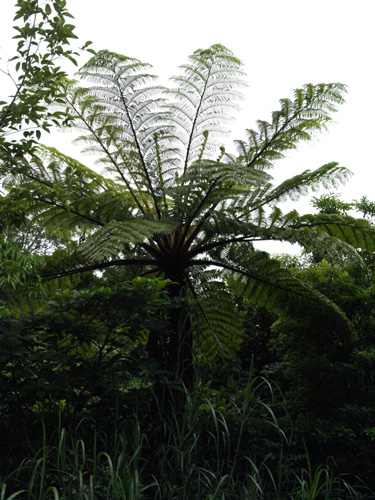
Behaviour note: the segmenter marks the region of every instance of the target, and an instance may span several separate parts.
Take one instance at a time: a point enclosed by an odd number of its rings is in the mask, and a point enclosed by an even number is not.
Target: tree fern
[[[67,81],[64,107],[82,133],[78,139],[86,144],[85,151],[96,153],[98,163],[105,166],[107,176],[98,174],[54,149],[41,147],[34,157],[20,159],[15,167],[3,165],[2,170],[7,173],[8,202],[26,210],[50,231],[67,231],[76,238],[78,247],[74,254],[75,265],[56,272],[54,276],[64,276],[121,266],[133,266],[145,275],[162,275],[168,282],[170,305],[168,309],[169,327],[162,342],[150,337],[146,347],[163,368],[189,380],[194,349],[198,346],[208,355],[230,355],[240,338],[240,330],[229,289],[276,311],[305,306],[322,310],[343,328],[349,329],[349,324],[337,306],[301,282],[255,246],[257,241],[276,240],[323,248],[334,257],[359,258],[358,248],[374,249],[374,232],[367,222],[336,214],[300,215],[294,210],[284,215],[278,204],[288,198],[295,199],[321,186],[330,187],[344,180],[350,173],[336,163],[329,163],[313,171],[306,171],[275,186],[269,171],[276,161],[326,127],[343,98],[345,86],[341,84],[309,84],[295,91],[293,99],[282,99],[280,109],[272,113],[271,121],[258,121],[258,130],[246,130],[247,140],[236,140],[237,154],[229,152],[217,141],[224,135],[230,112],[237,108],[244,82],[240,61],[224,46],[215,45],[205,50],[196,51],[173,80],[174,87],[170,90],[157,86],[148,64],[108,51],[100,51],[78,72],[85,85]],[[195,300],[197,304],[188,315],[187,310]],[[50,279],[54,274],[49,268],[46,274]]]

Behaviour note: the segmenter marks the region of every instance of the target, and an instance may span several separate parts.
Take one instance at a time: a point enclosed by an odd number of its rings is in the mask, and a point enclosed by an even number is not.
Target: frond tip
[[[271,123],[263,120],[258,120],[258,130],[247,129],[247,141],[236,141],[241,160],[250,168],[272,168],[275,160],[283,158],[286,151],[296,148],[299,141],[309,141],[315,131],[321,131],[331,119],[330,113],[338,111],[336,106],[343,103],[346,86],[340,83],[333,83],[329,84],[307,84],[301,88],[294,91],[294,100],[286,99],[280,99],[281,109],[273,112]]]

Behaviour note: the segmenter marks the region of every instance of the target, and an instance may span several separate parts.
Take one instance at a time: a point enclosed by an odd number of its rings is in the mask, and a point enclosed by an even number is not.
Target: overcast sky
[[[190,0],[182,3],[172,0],[143,0],[138,2],[126,0],[67,0],[67,8],[75,17],[76,32],[82,44],[91,39],[96,50],[104,48],[151,63],[162,84],[167,84],[167,80],[194,50],[219,43],[228,47],[243,61],[249,86],[246,90],[246,100],[232,125],[231,139],[243,139],[243,129],[254,127],[256,119],[270,120],[271,111],[279,108],[278,99],[292,96],[293,89],[306,83],[341,82],[348,85],[346,103],[334,117],[335,123],[330,126],[329,133],[322,135],[312,143],[306,144],[278,163],[272,175],[281,180],[307,169],[315,169],[328,162],[337,161],[355,173],[350,182],[337,188],[347,202],[365,195],[375,201],[375,157],[373,153],[375,104],[374,99],[375,0],[349,0],[233,0],[224,2],[219,0]],[[15,0],[0,0],[0,55],[4,58],[8,54]],[[57,144],[68,154],[75,155],[76,147],[71,150],[69,133],[62,140],[54,135],[43,139],[48,144]],[[92,156],[84,160],[89,167],[93,161]],[[304,211],[313,210],[304,202]]]

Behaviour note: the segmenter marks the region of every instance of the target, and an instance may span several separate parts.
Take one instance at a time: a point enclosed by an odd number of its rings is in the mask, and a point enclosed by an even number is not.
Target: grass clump
[[[334,464],[313,466],[306,449],[305,466],[295,470],[290,467],[290,447],[292,436],[283,430],[280,423],[288,418],[272,386],[266,380],[252,375],[246,380],[237,380],[237,391],[224,392],[210,389],[200,384],[191,391],[184,390],[184,405],[181,411],[149,405],[154,412],[146,415],[137,410],[120,424],[117,420],[112,436],[95,429],[95,422],[86,418],[70,433],[60,425],[52,436],[48,437],[44,422],[41,423],[41,445],[37,450],[34,443],[30,443],[30,456],[23,459],[15,470],[2,479],[0,500],[150,500],[340,500],[369,498],[364,490],[356,490],[346,482],[345,477],[334,476]]]

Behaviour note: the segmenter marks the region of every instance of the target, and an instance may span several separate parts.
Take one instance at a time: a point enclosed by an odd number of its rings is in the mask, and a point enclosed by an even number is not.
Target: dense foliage
[[[228,153],[220,141],[229,112],[236,108],[244,82],[240,61],[221,44],[195,52],[173,80],[175,86],[170,90],[155,86],[147,64],[109,51],[96,52],[79,72],[82,82],[70,81],[54,63],[56,57],[73,58],[67,43],[74,35],[63,0],[44,4],[30,0],[17,2],[17,17],[26,23],[20,29],[16,70],[21,72],[14,95],[1,109],[0,170],[2,176],[0,260],[0,453],[1,498],[156,499],[297,499],[372,498],[373,484],[375,412],[373,282],[374,204],[365,198],[351,205],[330,194],[313,200],[316,214],[283,213],[279,204],[321,186],[332,186],[350,173],[335,162],[302,173],[275,187],[269,170],[288,151],[326,127],[346,91],[342,84],[309,84],[295,91],[293,99],[282,99],[270,122],[258,121],[258,130],[246,130],[247,139],[236,141],[237,154]],[[106,169],[105,176],[58,151],[36,143],[33,131],[24,130],[32,120],[36,138],[53,123],[79,126],[84,141]],[[304,257],[273,257],[256,249],[257,240],[290,241],[304,247]],[[10,142],[6,137],[13,131],[23,131],[23,138]],[[364,218],[350,216],[352,208]]]

